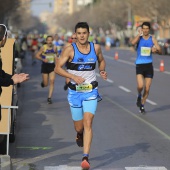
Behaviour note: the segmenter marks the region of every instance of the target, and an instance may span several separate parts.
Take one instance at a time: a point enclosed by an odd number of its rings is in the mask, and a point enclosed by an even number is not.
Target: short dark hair
[[[75,33],[77,29],[80,28],[86,28],[89,33],[89,26],[87,22],[78,22],[75,27]]]
[[[5,25],[1,24],[0,25],[0,40],[1,42],[6,34],[7,36],[7,29]]]
[[[46,42],[48,38],[52,38],[53,40],[53,36],[49,35],[46,37]]]
[[[149,27],[150,30],[150,26],[151,27],[149,22],[143,22],[142,26],[141,24],[142,29],[144,25]]]

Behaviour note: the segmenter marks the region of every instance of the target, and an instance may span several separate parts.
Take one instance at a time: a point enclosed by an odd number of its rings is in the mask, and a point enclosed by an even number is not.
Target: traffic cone
[[[164,61],[162,59],[160,62],[160,72],[164,72]]]
[[[114,59],[117,60],[118,60],[119,56],[118,57],[118,52],[115,52],[115,54]]]

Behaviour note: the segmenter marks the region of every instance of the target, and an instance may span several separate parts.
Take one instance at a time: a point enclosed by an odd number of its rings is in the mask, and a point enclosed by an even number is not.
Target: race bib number
[[[48,63],[54,63],[54,56],[46,56],[46,58],[48,61]]]
[[[76,91],[79,92],[91,92],[92,90],[92,84],[79,84],[81,85],[76,85]]]
[[[151,54],[151,48],[149,47],[141,47],[141,56],[150,56]]]

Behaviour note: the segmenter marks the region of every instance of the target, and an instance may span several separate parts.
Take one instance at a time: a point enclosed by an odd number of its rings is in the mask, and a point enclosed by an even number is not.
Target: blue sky
[[[47,11],[52,12],[53,10],[53,5],[51,8],[49,7],[49,3],[52,3],[53,4],[54,0],[32,0],[31,5],[31,10],[33,15],[37,16],[41,15],[39,14],[45,11]]]

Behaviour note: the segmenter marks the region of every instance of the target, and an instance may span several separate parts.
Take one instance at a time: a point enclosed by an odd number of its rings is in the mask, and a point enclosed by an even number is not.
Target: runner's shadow
[[[170,109],[170,105],[163,105],[165,106],[158,107],[153,109],[149,111],[146,112],[148,113],[151,112],[149,113],[153,112],[157,112],[161,111],[161,112],[165,110],[169,110]]]
[[[147,143],[140,143],[136,144],[132,146],[128,146],[116,148],[114,149],[106,150],[107,153],[101,156],[100,156],[90,159],[91,161],[93,160],[101,162],[100,164],[92,168],[101,168],[103,166],[107,165],[107,166],[112,163],[119,160],[123,159],[130,156],[131,155],[132,155],[138,151],[141,150],[143,152],[147,152],[148,148],[149,150],[150,145]]]

